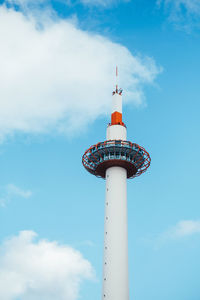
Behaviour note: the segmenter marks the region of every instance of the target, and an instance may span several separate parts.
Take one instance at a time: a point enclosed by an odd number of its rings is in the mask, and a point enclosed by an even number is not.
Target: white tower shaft
[[[103,299],[114,300],[129,300],[128,273],[128,244],[127,221],[127,189],[126,187],[127,173],[126,169],[119,167],[112,167],[107,169],[106,174],[106,197],[105,220],[104,253],[103,287]]]
[[[88,172],[98,177],[106,179],[105,223],[104,241],[103,282],[103,287],[102,300],[129,300],[128,264],[128,246],[127,213],[127,178],[133,178],[140,175],[146,171],[150,165],[151,159],[149,153],[142,147],[127,140],[127,131],[122,119],[122,89],[118,89],[118,84],[117,83],[114,92],[113,90],[111,117],[111,122],[107,128],[107,140],[96,144],[87,149],[82,157],[82,164]],[[118,72],[116,67],[116,77]]]
[[[128,268],[128,242],[127,219],[127,173],[126,169],[116,166],[106,169],[106,192],[105,215],[104,249],[103,287],[103,291],[102,300],[129,300]],[[126,140],[126,128],[122,125],[118,125],[115,123],[117,125],[112,125],[107,128],[107,140]],[[122,95],[116,94],[113,97],[113,108],[112,112],[117,112],[116,108],[119,107],[120,109],[119,113],[122,113],[121,108]]]

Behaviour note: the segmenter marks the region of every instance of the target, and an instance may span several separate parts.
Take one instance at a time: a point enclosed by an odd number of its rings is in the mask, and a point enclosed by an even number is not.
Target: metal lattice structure
[[[106,169],[113,166],[119,166],[125,168],[127,171],[127,178],[132,178],[136,177],[140,175],[146,171],[150,165],[151,159],[149,153],[142,147],[136,144],[129,141],[119,140],[108,140],[106,141],[97,143],[97,144],[92,146],[87,150],[85,152],[82,158],[82,162],[87,171],[94,175],[98,177],[105,178]]]

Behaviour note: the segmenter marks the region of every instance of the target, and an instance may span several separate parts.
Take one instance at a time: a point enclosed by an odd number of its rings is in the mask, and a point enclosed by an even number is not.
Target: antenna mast
[[[118,93],[118,66],[116,66],[116,93]]]

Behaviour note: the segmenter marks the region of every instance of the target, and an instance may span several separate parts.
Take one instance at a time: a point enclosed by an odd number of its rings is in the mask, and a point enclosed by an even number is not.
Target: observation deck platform
[[[133,178],[138,176],[145,172],[150,165],[151,159],[149,153],[142,147],[136,144],[129,141],[117,140],[107,140],[109,141],[100,142],[95,145],[91,146],[88,150],[86,150],[82,158],[82,162],[87,171],[94,175],[98,177],[105,178],[106,169],[110,167],[117,166],[124,167],[127,171],[127,178]]]

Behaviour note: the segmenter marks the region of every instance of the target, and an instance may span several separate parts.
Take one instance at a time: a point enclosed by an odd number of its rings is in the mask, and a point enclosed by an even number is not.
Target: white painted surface
[[[122,95],[120,95],[116,93],[112,96],[112,113],[116,111],[120,113],[122,113]]]
[[[107,131],[106,138],[108,140],[116,140],[114,139],[121,140],[127,140],[127,131],[126,127],[125,127],[121,125],[111,125],[107,127]]]
[[[102,300],[129,300],[128,271],[128,244],[127,221],[127,173],[126,169],[119,167],[111,167],[106,170],[106,194],[105,217],[104,249],[104,258],[103,281],[103,291]]]

